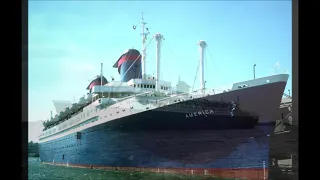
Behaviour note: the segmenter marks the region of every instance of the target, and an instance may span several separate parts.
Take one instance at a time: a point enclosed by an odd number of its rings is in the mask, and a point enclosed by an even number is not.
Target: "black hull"
[[[254,168],[260,169],[265,168],[263,162],[268,163],[268,152],[269,142],[267,134],[271,131],[267,126],[264,131],[259,128],[253,128],[257,123],[258,119],[250,116],[240,116],[220,115],[210,114],[209,110],[203,110],[202,115],[187,117],[187,113],[168,111],[164,108],[159,109],[147,111],[107,122],[89,128],[69,135],[46,142],[40,143],[40,157],[43,162],[68,164],[72,165],[132,168],[161,168],[168,169],[172,168],[179,169],[191,168],[196,169],[202,168],[208,170],[215,168],[222,169],[244,169],[246,170]]]
[[[161,111],[159,110],[151,110],[110,121],[111,122],[106,123],[106,128],[109,128],[111,130],[132,131],[141,130],[145,131],[154,130],[215,130],[238,129],[250,129],[254,128],[258,121],[258,118],[249,116],[235,116],[231,117],[230,115],[217,115],[211,114],[203,115],[199,115],[196,117],[185,117],[189,114],[185,113],[175,113],[171,111]]]

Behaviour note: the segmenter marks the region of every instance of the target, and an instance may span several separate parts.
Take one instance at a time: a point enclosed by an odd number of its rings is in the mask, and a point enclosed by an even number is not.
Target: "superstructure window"
[[[144,83],[144,88],[146,88],[146,85]]]
[[[134,87],[136,87],[136,84],[134,84]]]

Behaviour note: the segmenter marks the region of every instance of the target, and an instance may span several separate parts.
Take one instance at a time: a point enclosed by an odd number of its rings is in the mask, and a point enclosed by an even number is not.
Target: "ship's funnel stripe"
[[[124,63],[126,61],[135,61],[137,58],[137,61],[141,61],[141,57],[140,54],[127,54],[129,55],[125,55],[122,57],[121,58],[118,62],[118,70],[121,66],[123,62]]]
[[[118,73],[120,74],[122,83],[123,82],[126,82],[132,79],[137,79],[135,78],[141,79],[141,59],[142,59],[141,55],[139,51],[135,49],[129,49],[127,52],[120,56],[120,57],[117,61],[113,66],[113,67],[118,68]]]
[[[100,85],[101,85],[101,78],[99,78],[101,77],[97,78],[91,82],[87,88],[89,91],[93,86]],[[102,85],[109,83],[108,82],[103,76],[102,81]]]
[[[95,81],[91,83],[89,87],[89,89],[92,89],[92,87],[97,85],[101,85],[101,82]],[[103,86],[105,83],[102,83]]]

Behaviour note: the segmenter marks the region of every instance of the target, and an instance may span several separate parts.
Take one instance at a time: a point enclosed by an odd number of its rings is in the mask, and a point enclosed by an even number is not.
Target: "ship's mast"
[[[203,91],[205,89],[204,76],[204,51],[207,45],[205,41],[201,40],[198,42],[200,54],[200,87]]]
[[[101,63],[101,67],[100,78],[101,79],[100,86],[102,86],[102,82],[103,70],[102,71],[103,67],[103,63]]]
[[[103,63],[101,63],[101,67],[100,78],[101,79],[100,86],[102,86],[103,81],[102,83],[103,71]]]
[[[103,63],[101,63],[101,67],[100,78],[101,82],[100,80],[100,86],[99,91],[100,89],[100,93],[99,97],[101,95],[102,98],[103,94],[101,90],[101,88],[103,84],[103,79],[102,81],[103,75]]]
[[[145,62],[146,56],[145,41],[147,39],[147,35],[150,33],[148,32],[145,33],[145,25],[147,24],[144,20],[143,16],[143,12],[142,11],[142,16],[140,24],[141,24],[141,29],[142,27],[141,31],[142,41],[142,56],[141,60],[142,72],[142,79],[145,79],[146,77],[146,69]]]
[[[158,33],[154,35],[154,39],[155,38],[157,42],[156,49],[156,83],[155,90],[158,91],[159,91],[160,87],[159,83],[160,75],[160,58],[161,48],[161,44],[163,36],[159,33]]]

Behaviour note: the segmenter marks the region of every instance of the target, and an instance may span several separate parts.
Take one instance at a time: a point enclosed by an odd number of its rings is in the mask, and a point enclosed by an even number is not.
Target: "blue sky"
[[[285,92],[291,91],[292,57],[292,38],[291,1],[139,1],[29,1],[29,121],[44,120],[50,118],[50,110],[55,111],[52,100],[60,100],[77,101],[83,95],[87,93],[86,88],[92,78],[100,73],[100,62],[104,64],[103,72],[108,81],[112,75],[116,80],[120,78],[116,69],[111,67],[114,63],[126,49],[131,48],[141,49],[141,39],[139,29],[133,31],[132,26],[140,21],[142,11],[151,34],[161,32],[165,38],[162,46],[161,61],[161,79],[175,83],[180,79],[192,86],[195,78],[199,61],[199,54],[197,44],[198,40],[205,40],[208,44],[205,61],[205,73],[206,87],[211,88],[228,86],[235,82],[248,80],[253,78],[253,64],[256,64],[256,77],[268,76],[276,63],[279,62],[282,71],[286,70],[290,75]],[[148,74],[156,74],[155,47],[154,41],[147,48],[146,70]],[[194,88],[198,90],[200,86],[198,73]]]

